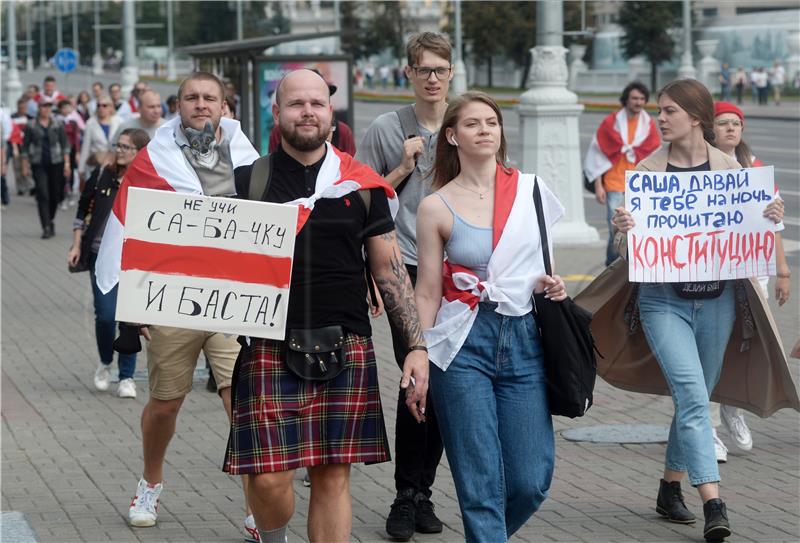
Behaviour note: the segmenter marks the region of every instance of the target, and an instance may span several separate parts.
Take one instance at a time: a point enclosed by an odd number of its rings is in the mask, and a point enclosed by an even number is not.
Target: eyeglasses
[[[110,107],[113,105],[109,103],[101,103],[97,105],[99,106],[97,107]]]
[[[736,128],[742,127],[742,122],[738,120],[722,120],[720,121],[715,121],[715,125],[723,128],[729,126]]]
[[[125,153],[138,151],[136,147],[123,144],[118,144],[114,146],[116,151]]]
[[[413,70],[418,79],[425,80],[429,79],[430,75],[434,73],[437,80],[442,80],[448,78],[450,74],[452,67],[435,67],[437,68],[414,66]]]

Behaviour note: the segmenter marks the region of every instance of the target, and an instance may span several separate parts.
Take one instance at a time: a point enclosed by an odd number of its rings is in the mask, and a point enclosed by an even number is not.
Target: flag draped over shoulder
[[[126,171],[104,231],[95,269],[97,284],[103,293],[107,293],[117,284],[121,267],[121,260],[128,188],[135,187],[171,191],[190,194],[202,194],[202,187],[196,173],[186,159],[175,141],[174,132],[180,128],[180,117],[175,117],[157,129],[155,136],[146,147],[138,153]],[[222,118],[219,124],[230,145],[230,154],[234,169],[238,167],[252,164],[259,156],[255,149],[241,130],[240,123],[232,119]]]
[[[589,180],[595,180],[606,172],[624,155],[628,162],[636,164],[651,154],[661,146],[661,139],[655,123],[650,116],[643,110],[639,115],[635,133],[632,141],[629,145],[628,122],[626,110],[622,108],[618,112],[610,114],[603,120],[588,149],[584,162],[584,173]]]

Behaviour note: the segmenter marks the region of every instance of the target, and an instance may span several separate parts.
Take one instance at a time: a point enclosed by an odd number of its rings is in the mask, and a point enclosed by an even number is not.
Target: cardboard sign
[[[116,317],[118,321],[160,325],[272,339],[284,339],[287,308],[294,250],[297,210],[295,206],[136,188],[130,188],[128,194]]]
[[[689,282],[722,280],[775,275],[775,224],[762,216],[764,209],[775,198],[774,169],[770,167],[702,172],[655,172],[627,171],[626,176],[625,207],[632,215],[636,226],[627,233],[628,248],[629,280],[633,282]]]

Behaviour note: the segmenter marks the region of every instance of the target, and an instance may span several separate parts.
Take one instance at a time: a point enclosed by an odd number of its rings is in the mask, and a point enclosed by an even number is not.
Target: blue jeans
[[[688,473],[691,484],[695,486],[720,480],[708,408],[709,397],[718,381],[722,367],[726,348],[731,335],[735,318],[735,301],[734,282],[729,282],[720,296],[712,299],[686,299],[679,297],[670,284],[641,284],[639,293],[639,305],[641,321],[648,343],[660,366],[671,392],[675,410],[669,434],[665,464],[668,469]]]
[[[464,344],[446,372],[431,364],[431,391],[448,460],[452,471],[465,530],[467,542],[490,542],[505,541],[525,523],[547,497],[554,469],[555,448],[552,421],[547,403],[544,363],[539,336],[531,314],[520,317],[506,317],[495,312],[495,304],[481,303],[473,326]]]
[[[611,221],[611,220],[615,213],[615,209],[624,205],[624,192],[620,192],[610,191],[606,193],[607,221],[608,229],[608,233],[609,231],[606,255],[606,266],[610,265],[613,261],[617,259],[619,255],[613,243],[614,239],[615,229]]]
[[[90,275],[92,285],[95,316],[95,327],[96,339],[100,360],[104,364],[108,365],[112,363],[114,354],[113,343],[116,333],[115,311],[116,307],[118,284],[106,294],[102,293],[96,283],[96,277],[94,271],[94,264],[92,260]],[[118,354],[119,379],[133,378],[136,362],[136,354]]]

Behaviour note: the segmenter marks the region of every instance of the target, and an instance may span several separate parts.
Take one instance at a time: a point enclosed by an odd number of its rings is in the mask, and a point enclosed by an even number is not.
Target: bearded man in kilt
[[[312,70],[302,69],[286,74],[276,89],[273,117],[281,133],[281,146],[270,156],[269,179],[263,200],[300,206],[286,325],[287,341],[250,338],[242,348],[233,379],[231,431],[223,469],[231,474],[249,474],[248,494],[262,543],[285,542],[288,523],[294,512],[295,500],[292,482],[296,468],[308,467],[312,485],[308,519],[309,541],[348,541],[351,529],[352,513],[349,485],[350,465],[355,462],[376,463],[391,459],[382,413],[368,311],[364,250],[371,273],[383,298],[388,316],[404,334],[409,349],[400,386],[406,390],[407,406],[418,421],[424,420],[429,364],[410,282],[396,240],[391,210],[397,208],[395,191],[376,172],[326,143],[333,114],[329,88],[324,79]],[[304,355],[308,365],[292,363],[306,342],[317,349]],[[249,186],[251,171],[237,170],[237,187]],[[331,341],[330,330],[338,330]]]

